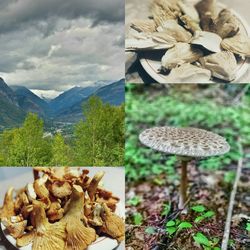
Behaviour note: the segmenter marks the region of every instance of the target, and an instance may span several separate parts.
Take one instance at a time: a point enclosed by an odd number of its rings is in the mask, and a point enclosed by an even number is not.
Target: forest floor
[[[219,171],[210,171],[198,170],[192,163],[189,168],[189,201],[187,205],[188,209],[187,214],[182,214],[178,207],[178,193],[179,180],[172,180],[165,175],[153,176],[142,182],[129,183],[127,186],[126,195],[127,204],[126,211],[126,250],[159,250],[163,249],[168,250],[198,250],[202,249],[209,250],[219,250],[224,232],[225,223],[227,215],[230,196],[234,180],[229,176],[224,175],[229,169],[223,169]],[[250,233],[246,230],[246,226],[250,221],[250,168],[243,168],[241,177],[238,186],[234,207],[231,228],[229,244],[228,250],[250,250]],[[236,167],[232,166],[230,170],[236,170]],[[199,205],[198,209],[194,207]]]

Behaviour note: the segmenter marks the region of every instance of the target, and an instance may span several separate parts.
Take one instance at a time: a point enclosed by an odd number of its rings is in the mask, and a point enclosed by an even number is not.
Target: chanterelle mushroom
[[[145,145],[155,150],[169,154],[178,156],[181,161],[181,176],[180,193],[179,208],[183,209],[185,204],[187,200],[187,165],[192,159],[220,155],[227,153],[230,149],[229,145],[224,138],[216,134],[207,131],[202,129],[192,128],[185,128],[163,127],[154,127],[156,128],[147,129],[140,134],[139,137],[140,141]]]
[[[3,207],[0,208],[0,221],[3,218],[7,217],[8,218],[15,215],[15,204],[13,200],[13,195],[14,189],[12,186],[11,189],[10,187],[5,195],[3,206]]]
[[[84,204],[84,193],[81,187],[76,185],[73,186],[73,191],[71,195],[71,199],[70,203],[67,208],[67,211],[65,215],[62,219],[61,222],[67,223],[66,224],[66,233],[67,231],[66,248],[64,249],[71,250],[83,250],[87,248],[91,243],[95,241],[96,237],[96,233],[94,229],[89,227],[86,227],[81,220],[82,219],[84,218],[84,210],[83,212]]]
[[[118,242],[120,242],[124,240],[125,236],[125,229],[123,219],[117,215],[112,212],[111,211],[107,206],[105,203],[102,205],[103,209],[101,215],[102,221],[103,219],[103,225],[101,229],[101,231],[111,236],[112,238],[117,239]]]
[[[47,217],[46,219],[46,214],[44,208],[36,204],[35,203],[33,211],[33,215],[35,223],[36,230],[34,234],[33,235],[33,243],[32,250],[60,250],[64,249],[65,245],[65,240],[66,236],[65,229],[65,225],[62,221],[52,224],[49,223]],[[29,241],[27,240],[26,242],[31,242],[30,238]]]

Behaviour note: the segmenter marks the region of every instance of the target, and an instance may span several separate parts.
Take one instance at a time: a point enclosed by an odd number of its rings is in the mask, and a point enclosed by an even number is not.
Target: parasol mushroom
[[[224,138],[216,134],[202,129],[192,128],[159,127],[153,127],[155,128],[147,129],[139,135],[139,139],[141,143],[153,149],[167,154],[176,155],[181,162],[181,179],[180,188],[179,209],[184,209],[187,198],[187,190],[188,184],[187,171],[187,167],[189,162],[194,159],[226,154],[230,149],[229,145]]]

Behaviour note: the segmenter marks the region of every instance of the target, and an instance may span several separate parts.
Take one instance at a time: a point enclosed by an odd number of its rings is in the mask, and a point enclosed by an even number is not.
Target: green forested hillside
[[[74,135],[72,139],[66,142],[65,138],[59,133],[52,137],[45,137],[43,120],[35,114],[29,113],[26,117],[22,127],[5,130],[0,134],[0,166],[74,166],[78,165],[85,166],[122,166],[124,159],[124,105],[115,107],[108,104],[104,104],[99,97],[92,97],[83,107],[83,113],[85,120],[78,123],[74,129]]]

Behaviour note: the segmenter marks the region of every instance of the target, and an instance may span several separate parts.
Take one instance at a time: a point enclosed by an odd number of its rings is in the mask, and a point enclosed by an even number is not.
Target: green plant
[[[168,234],[170,236],[177,232],[178,231],[185,229],[189,229],[192,228],[192,224],[186,221],[181,221],[177,219],[178,220],[171,220],[166,223],[166,228],[165,226],[166,231]]]
[[[145,229],[145,233],[150,234],[155,234],[156,232],[155,228],[153,227],[148,227]]]
[[[218,245],[219,241],[219,239],[217,238],[212,238],[210,239],[202,233],[200,232],[196,233],[193,237],[194,241],[203,247],[204,250],[219,250],[221,249],[217,246],[215,245]]]
[[[171,205],[169,204],[163,204],[163,208],[161,214],[161,216],[167,216],[169,213],[171,209]]]
[[[199,223],[205,219],[213,218],[212,217],[216,214],[212,211],[210,210],[206,211],[208,210],[202,205],[195,205],[197,206],[192,206],[191,209],[197,213],[200,214],[195,218],[194,222],[197,223]]]
[[[141,197],[137,196],[134,196],[134,197],[128,200],[127,203],[132,206],[136,206],[140,204],[141,202]]]
[[[249,233],[250,231],[250,222],[247,222],[246,227],[246,229]]]
[[[137,214],[136,212],[133,216],[133,221],[135,225],[141,225],[143,221],[143,217],[142,214],[137,212]]]
[[[225,172],[224,177],[224,182],[230,184],[232,184],[234,182],[236,174],[235,171],[227,171],[229,172]]]

